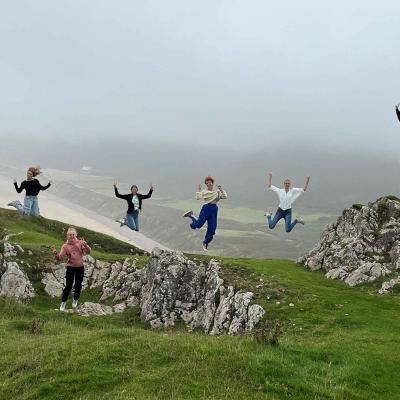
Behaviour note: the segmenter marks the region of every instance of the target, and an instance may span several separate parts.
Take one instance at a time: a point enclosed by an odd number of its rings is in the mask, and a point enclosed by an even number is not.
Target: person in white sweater
[[[279,199],[279,204],[277,212],[275,214],[274,218],[272,218],[272,214],[268,212],[265,214],[267,217],[267,224],[270,229],[274,229],[279,220],[283,218],[285,221],[285,228],[286,232],[291,232],[295,225],[299,223],[304,225],[304,221],[300,218],[295,219],[292,223],[292,205],[295,200],[308,189],[310,177],[307,177],[304,188],[292,188],[290,179],[286,179],[284,182],[284,188],[282,189],[276,187],[272,185],[272,173],[268,173],[268,188],[275,192]]]
[[[207,229],[205,237],[202,244],[204,252],[208,250],[208,244],[212,241],[216,231],[217,225],[218,208],[217,204],[219,200],[227,198],[227,195],[220,185],[216,187],[219,189],[214,191],[214,178],[208,175],[205,179],[206,190],[202,190],[201,184],[198,185],[198,190],[196,193],[196,200],[202,200],[206,203],[202,207],[198,219],[193,216],[193,211],[189,211],[184,214],[183,217],[187,217],[192,220],[190,227],[193,229],[200,229],[207,221]]]

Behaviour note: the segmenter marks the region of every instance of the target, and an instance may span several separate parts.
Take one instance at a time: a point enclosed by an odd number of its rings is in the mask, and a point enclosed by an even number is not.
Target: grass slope
[[[209,337],[199,332],[189,333],[184,325],[168,331],[153,331],[139,321],[137,309],[131,309],[120,315],[84,318],[55,311],[60,301],[44,296],[43,291],[30,303],[18,303],[12,299],[0,298],[0,399],[169,399],[400,399],[400,383],[398,379],[400,320],[398,316],[400,301],[399,292],[391,296],[376,295],[377,284],[351,289],[342,282],[328,280],[321,274],[308,271],[290,261],[276,260],[223,259],[222,276],[238,288],[254,290],[258,302],[266,307],[268,318],[282,321],[284,330],[278,347],[255,341],[251,335],[240,337]],[[16,233],[25,232],[14,239],[27,249],[31,249],[38,261],[36,278],[40,277],[40,259],[48,256],[50,244],[61,245],[64,225],[46,220],[19,219],[13,213],[0,210],[0,226]],[[95,233],[85,232],[85,239],[99,244],[96,256],[100,258],[124,257],[131,251],[115,241],[108,254],[103,250],[110,239]],[[97,300],[100,292],[85,290],[82,300]],[[33,320],[43,324],[42,333],[36,335],[31,332]],[[196,255],[197,260],[204,258]]]

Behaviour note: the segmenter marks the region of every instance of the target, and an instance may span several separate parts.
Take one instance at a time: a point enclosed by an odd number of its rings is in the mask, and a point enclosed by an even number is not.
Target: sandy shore
[[[108,218],[99,215],[91,211],[53,195],[48,190],[39,194],[39,203],[41,215],[46,218],[58,220],[72,225],[79,226],[112,236],[116,238],[134,245],[142,249],[150,252],[155,247],[167,248],[150,239],[138,232],[132,232],[129,228],[125,227],[120,228],[118,223]],[[0,175],[0,207],[7,208],[7,203],[13,200],[19,200],[23,203],[23,193],[17,194],[13,186],[13,180]]]

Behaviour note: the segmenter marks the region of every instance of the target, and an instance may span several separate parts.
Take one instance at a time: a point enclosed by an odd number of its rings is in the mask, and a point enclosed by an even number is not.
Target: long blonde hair
[[[34,178],[35,177],[41,174],[42,173],[41,168],[40,166],[32,166],[28,168],[28,172],[29,170],[32,174]]]

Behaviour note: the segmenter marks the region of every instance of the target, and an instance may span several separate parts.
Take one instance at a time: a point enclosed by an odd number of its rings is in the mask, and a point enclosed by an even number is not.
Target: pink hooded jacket
[[[66,256],[68,257],[68,265],[72,267],[80,267],[84,265],[84,256],[90,253],[91,249],[85,242],[81,240],[76,239],[72,243],[68,241],[63,245],[60,252],[56,254],[56,258],[60,261]]]

